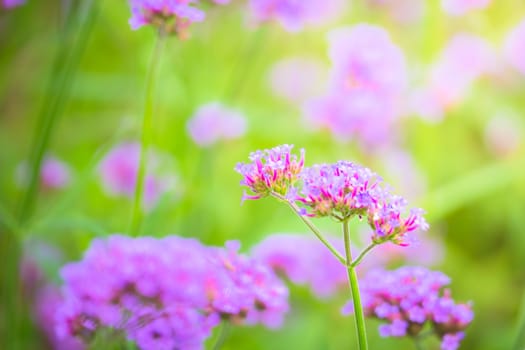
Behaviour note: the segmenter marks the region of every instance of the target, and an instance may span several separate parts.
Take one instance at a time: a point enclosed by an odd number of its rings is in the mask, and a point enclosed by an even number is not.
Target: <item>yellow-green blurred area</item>
[[[235,1],[222,7],[205,2],[206,20],[191,26],[191,37],[183,42],[174,37],[167,40],[157,81],[153,119],[153,147],[173,157],[172,171],[176,179],[176,195],[166,194],[145,217],[141,234],[159,237],[171,234],[197,238],[209,245],[223,245],[226,240],[240,240],[243,252],[273,232],[311,233],[286,206],[269,199],[242,202],[241,176],[233,170],[237,162],[247,162],[249,152],[288,143],[306,150],[306,165],[349,159],[368,166],[396,188],[396,178],[373,152],[368,152],[351,140],[339,142],[328,131],[306,129],[300,106],[288,103],[271,93],[268,75],[274,62],[293,56],[314,57],[330,67],[326,34],[330,29],[364,22],[382,26],[405,53],[410,72],[434,61],[447,41],[456,33],[465,32],[480,35],[500,49],[507,32],[525,17],[524,0],[494,0],[488,8],[455,18],[442,12],[439,1],[426,1],[426,12],[420,22],[400,23],[364,0],[353,0],[339,21],[291,34],[272,23],[253,28],[247,25],[245,1]],[[519,336],[520,309],[525,291],[525,78],[515,71],[511,86],[488,79],[478,80],[461,103],[451,108],[440,122],[429,122],[414,114],[400,120],[400,146],[411,154],[426,183],[425,190],[410,200],[410,205],[424,208],[431,226],[428,235],[444,242],[445,256],[435,267],[452,278],[451,291],[457,301],[472,301],[475,315],[460,349],[487,350],[512,349]],[[130,12],[127,1],[97,1],[94,22],[69,86],[46,153],[59,157],[73,169],[72,181],[65,189],[39,192],[34,213],[18,234],[24,242],[40,242],[57,248],[63,256],[60,262],[41,260],[46,279],[60,285],[59,264],[79,259],[93,238],[128,232],[133,203],[130,199],[106,196],[101,186],[96,167],[105,153],[120,142],[140,140],[146,75],[156,36],[155,30],[147,26],[133,32],[128,23]],[[25,188],[16,184],[16,167],[30,156],[40,111],[53,93],[50,89],[56,52],[69,52],[75,37],[67,34],[68,17],[90,1],[27,0],[26,4],[0,14],[0,234],[9,230],[9,222],[15,220]],[[327,300],[317,300],[306,287],[291,287],[291,310],[282,329],[271,331],[261,326],[231,328],[222,349],[355,349],[357,345],[353,317],[343,317],[339,311],[349,297],[349,292]],[[188,136],[186,122],[200,105],[216,100],[242,111],[249,120],[246,136],[201,149]],[[513,115],[521,130],[516,147],[504,154],[494,152],[486,138],[488,123],[503,112]],[[414,349],[410,339],[380,338],[377,329],[379,321],[367,320],[370,349]],[[39,331],[30,326],[17,335],[23,338],[20,349],[46,349]],[[320,225],[327,232],[339,235],[339,227],[332,222],[321,220]],[[440,348],[436,340],[424,344],[429,350]],[[525,348],[524,336],[516,350]]]

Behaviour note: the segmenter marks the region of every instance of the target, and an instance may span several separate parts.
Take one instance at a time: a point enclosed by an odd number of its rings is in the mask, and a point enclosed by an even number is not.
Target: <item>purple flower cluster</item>
[[[297,32],[303,29],[304,25],[322,23],[334,18],[341,14],[345,7],[345,1],[341,0],[250,0],[249,5],[249,9],[255,22],[264,22],[274,20],[280,23],[288,32]]]
[[[221,319],[236,322],[254,323],[259,321],[271,327],[278,327],[288,307],[288,290],[268,267],[237,252],[238,245],[230,243],[227,249],[203,246],[196,240],[172,236],[159,239],[147,237],[136,238],[114,235],[105,240],[95,240],[80,262],[68,264],[60,271],[64,282],[64,301],[58,312],[58,333],[65,337],[73,335],[88,343],[100,329],[109,328],[123,333],[128,340],[135,341],[141,349],[202,349],[204,340],[210,335],[211,329],[219,323]]]
[[[491,0],[441,0],[441,5],[443,9],[447,14],[455,16],[460,16],[472,11],[476,10],[480,10],[486,8],[491,2]]]
[[[244,194],[243,199],[257,199],[268,196],[273,192],[283,196],[286,196],[297,180],[299,175],[303,169],[304,163],[304,150],[301,150],[301,154],[299,158],[291,153],[293,145],[283,145],[260,151],[252,152],[249,157],[251,163],[239,163],[234,169],[244,177],[240,184],[247,186],[253,193],[253,195]]]
[[[301,151],[300,159],[290,153],[293,146],[283,145],[272,149],[254,152],[250,156],[251,163],[238,165],[236,169],[244,177],[241,184],[249,187],[255,195],[251,196],[245,194],[243,199],[258,199],[274,193],[284,196],[290,201],[296,201],[304,207],[304,215],[315,217],[332,217],[340,221],[346,220],[354,216],[366,217],[373,231],[372,240],[378,244],[388,241],[401,245],[408,245],[407,234],[418,229],[426,230],[428,225],[423,217],[423,210],[414,208],[405,216],[407,201],[401,197],[391,194],[386,188],[381,186],[381,179],[369,169],[360,165],[346,161],[340,161],[334,164],[321,164],[303,169],[304,161],[304,151]]]
[[[520,72],[525,76],[525,58],[523,52],[525,52],[525,19],[523,19],[517,26],[510,31],[506,38],[505,43],[505,54],[507,59],[510,63],[513,66]]]
[[[137,29],[146,25],[152,25],[159,28],[163,33],[170,34],[175,34],[182,39],[187,38],[189,26],[193,23],[203,21],[205,17],[205,13],[201,10],[194,6],[199,1],[195,0],[129,0],[131,8],[132,16],[129,21],[132,29]],[[220,4],[228,3],[230,1],[224,0],[215,0],[214,2]]]
[[[366,24],[360,24],[353,27],[334,30],[329,35],[330,48],[329,53],[333,65],[329,90],[327,94],[306,104],[304,112],[307,120],[315,125],[328,128],[337,138],[344,140],[356,138],[367,146],[377,146],[391,139],[393,121],[399,116],[401,109],[398,103],[399,97],[406,89],[407,81],[406,65],[404,55],[400,48],[392,42],[387,31],[379,27]]]
[[[380,336],[387,337],[418,336],[427,324],[442,341],[441,350],[455,350],[464,336],[463,331],[474,318],[470,303],[456,304],[452,298],[448,289],[442,289],[450,283],[450,278],[440,272],[427,270],[421,267],[403,267],[393,271],[377,270],[370,271],[361,282],[360,288],[363,302],[364,311],[367,316],[387,321],[387,323],[379,327]],[[343,313],[353,313],[352,303],[350,303],[343,309]]]
[[[140,155],[140,144],[133,142],[120,144],[111,149],[102,160],[99,166],[99,174],[104,191],[112,196],[125,196],[129,198],[133,198],[138,174]],[[162,194],[168,191],[172,184],[173,178],[168,176],[164,177],[153,173],[157,171],[157,167],[160,162],[160,154],[152,151],[146,173],[144,192],[144,203],[146,207],[152,206]]]
[[[197,110],[192,118],[188,121],[187,126],[188,132],[196,144],[203,147],[211,146],[221,140],[226,140],[239,138],[245,133],[246,127],[246,119],[242,114],[233,109],[228,108],[219,103],[209,103],[202,106]]]
[[[2,0],[0,3],[0,7],[7,8],[11,8],[19,6],[24,4],[25,2],[25,0]]]
[[[40,171],[40,182],[43,188],[43,189],[50,190],[65,188],[71,181],[71,169],[66,163],[53,156],[46,156],[43,160]],[[16,182],[22,186],[27,186],[29,179],[29,166],[27,162],[20,164],[16,170]]]
[[[277,273],[286,276],[292,283],[300,285],[308,285],[316,296],[323,298],[329,297],[347,283],[347,270],[338,260],[334,258],[333,254],[323,246],[319,242],[316,238],[310,235],[290,234],[271,234],[251,249],[253,257],[272,267]],[[342,240],[331,238],[331,242],[340,252],[344,249]]]

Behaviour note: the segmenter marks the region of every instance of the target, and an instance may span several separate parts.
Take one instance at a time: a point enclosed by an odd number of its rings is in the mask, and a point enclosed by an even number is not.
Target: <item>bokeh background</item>
[[[221,6],[205,2],[206,20],[191,27],[188,40],[168,39],[163,53],[157,85],[153,121],[153,146],[164,158],[161,171],[172,178],[171,186],[149,210],[140,234],[159,237],[171,234],[197,238],[207,244],[221,245],[228,240],[240,240],[245,251],[276,231],[311,234],[287,207],[269,199],[241,203],[240,176],[233,170],[237,162],[247,161],[249,152],[286,143],[306,150],[306,164],[352,160],[372,168],[415,206],[425,208],[431,228],[424,236],[434,241],[437,257],[428,264],[452,277],[451,291],[456,300],[473,302],[475,317],[460,348],[481,350],[512,349],[519,337],[520,308],[525,290],[525,233],[522,226],[525,214],[525,76],[504,60],[503,48],[507,33],[525,18],[525,3],[521,0],[494,1],[485,8],[454,17],[443,10],[440,1],[406,0],[392,1],[352,0],[333,20],[291,34],[277,23],[251,24],[245,0]],[[46,152],[63,161],[70,169],[70,181],[59,189],[40,189],[33,214],[16,237],[42,279],[60,286],[59,268],[66,262],[80,259],[92,239],[128,230],[133,202],[125,196],[109,196],[103,189],[97,166],[108,151],[120,143],[140,141],[146,72],[157,33],[149,26],[133,32],[129,26],[130,9],[126,1],[98,1],[83,50],[74,47],[91,1],[28,1],[25,5],[0,13],[0,229],[5,238],[12,225],[25,190],[20,165],[29,158],[41,111],[50,99],[58,100],[57,117]],[[287,100],[271,85],[288,83],[274,68],[279,61],[300,56],[316,63],[318,75],[307,69],[291,75],[299,82],[290,84],[292,91],[307,86],[312,98],[323,94],[331,64],[328,54],[327,33],[334,28],[369,23],[383,27],[405,54],[410,85],[402,103],[407,105],[447,43],[456,33],[469,33],[484,38],[494,50],[498,71],[475,79],[458,101],[446,106],[439,118],[408,107],[392,128],[393,141],[374,149],[362,144],[357,137],[336,138],[325,128],[311,126],[305,119],[301,102]],[[307,287],[291,286],[291,308],[283,328],[273,331],[259,327],[237,327],[231,330],[222,349],[350,349],[356,344],[353,320],[339,313],[348,296],[345,289],[323,301],[313,295]],[[246,134],[231,140],[221,140],[202,148],[188,134],[187,123],[201,105],[217,101],[240,112],[246,117]],[[16,333],[3,332],[3,337],[17,337],[19,349],[49,349],[39,325],[26,318]],[[409,339],[379,338],[377,321],[367,321],[371,349],[413,349]],[[58,72],[74,53],[79,56],[67,79],[72,83],[63,91],[52,91]],[[2,286],[5,291],[19,291],[8,277],[10,265],[4,242]],[[328,220],[319,222],[324,231],[338,235],[338,226]],[[356,241],[367,241],[358,223],[353,228]],[[31,315],[30,296],[20,312]],[[13,309],[3,307],[4,319],[8,320]],[[438,342],[428,341],[427,349],[438,349]],[[453,88],[455,77],[442,77]],[[422,5],[417,14],[402,13]],[[404,263],[398,259],[387,264],[394,266]]]

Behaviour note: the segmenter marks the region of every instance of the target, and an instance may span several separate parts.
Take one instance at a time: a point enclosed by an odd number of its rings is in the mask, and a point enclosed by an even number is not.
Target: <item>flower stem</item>
[[[518,323],[516,335],[513,346],[512,350],[520,350],[524,349],[525,345],[525,293],[523,296],[522,304],[520,310]]]
[[[368,348],[364,315],[360,295],[357,275],[355,266],[352,265],[352,258],[350,246],[350,239],[348,221],[348,219],[343,221],[343,229],[347,269],[353,304],[356,321],[356,326],[358,337],[359,350],[367,350]]]
[[[225,341],[228,335],[229,331],[229,325],[230,324],[225,321],[223,321],[220,328],[218,337],[217,338],[212,348],[214,350],[218,350],[221,348]]]
[[[148,149],[151,142],[152,134],[152,120],[154,101],[155,82],[159,69],[159,64],[166,37],[161,29],[157,37],[154,49],[148,70],[146,81],[145,103],[142,124],[141,147],[138,171],[135,187],[134,202],[133,206],[132,219],[130,233],[135,236],[139,233],[143,215],[142,210],[142,205],[146,173],[147,155]]]
[[[294,212],[310,229],[317,237],[344,266],[348,265],[344,257],[324,238],[322,234],[319,230],[306,216],[302,215],[299,207],[295,203],[288,200],[284,197],[276,193],[272,193],[272,196],[282,201],[286,202],[289,206]]]
[[[369,252],[376,246],[377,246],[377,243],[373,242],[362,251],[359,255],[351,264],[352,267],[357,267],[361,261],[366,255]]]

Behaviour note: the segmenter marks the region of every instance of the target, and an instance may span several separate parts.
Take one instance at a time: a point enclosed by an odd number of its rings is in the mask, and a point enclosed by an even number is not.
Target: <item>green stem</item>
[[[348,270],[348,276],[356,321],[356,326],[358,337],[359,350],[367,350],[368,346],[366,333],[366,329],[363,310],[360,295],[357,275],[355,266],[352,266],[352,258],[350,244],[350,236],[349,232],[348,219],[343,221],[343,229],[345,249],[347,270]]]
[[[138,172],[136,182],[132,218],[130,233],[135,236],[139,233],[143,215],[142,210],[142,205],[147,163],[147,153],[152,137],[152,120],[154,101],[155,82],[159,71],[159,66],[160,59],[164,45],[166,35],[161,31],[159,31],[147,74],[146,83],[145,102],[142,125],[141,148]]]
[[[376,246],[378,245],[377,243],[373,242],[362,251],[359,255],[351,264],[352,267],[357,267],[361,261],[366,255],[369,252]]]
[[[214,350],[218,350],[221,348],[225,341],[228,335],[229,329],[229,323],[225,321],[223,321],[221,325],[221,327],[219,331],[219,334],[212,348]]]
[[[305,216],[301,214],[301,210],[295,203],[288,200],[280,194],[276,193],[272,193],[272,196],[288,204],[289,206],[294,212],[310,229],[317,237],[332,253],[345,267],[347,263],[344,257],[324,238],[322,234],[316,226]]]
[[[414,337],[413,340],[414,338],[414,343],[417,350],[425,350],[425,349],[422,343],[422,339],[419,337]]]
[[[523,296],[522,305],[521,305],[516,336],[513,346],[512,350],[523,350],[525,346],[525,293]]]
[[[18,218],[19,222],[23,224],[32,214],[39,187],[40,172],[44,156],[59,118],[63,112],[70,88],[73,82],[74,74],[79,63],[87,43],[97,12],[98,5],[94,1],[88,0],[77,12],[76,16],[79,23],[78,33],[76,37],[73,36],[73,44],[69,43],[66,37],[62,37],[60,41],[61,45],[56,54],[47,91],[47,95],[39,116],[31,152],[29,182],[28,187],[22,199]]]

